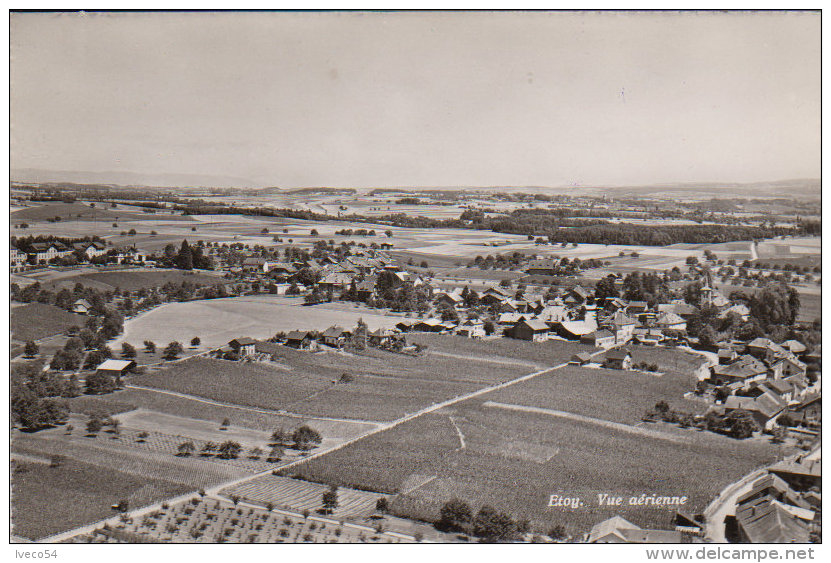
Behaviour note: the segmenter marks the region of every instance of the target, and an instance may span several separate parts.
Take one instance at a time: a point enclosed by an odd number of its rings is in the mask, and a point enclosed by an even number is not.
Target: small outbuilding
[[[132,369],[136,367],[136,363],[131,360],[125,360],[107,359],[96,368],[96,373],[100,375],[108,375],[118,380]]]

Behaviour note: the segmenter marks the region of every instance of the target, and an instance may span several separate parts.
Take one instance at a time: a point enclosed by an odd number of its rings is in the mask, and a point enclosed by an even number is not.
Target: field
[[[274,512],[259,508],[235,506],[228,502],[201,499],[197,497],[188,502],[157,510],[141,518],[115,524],[109,530],[97,529],[94,533],[74,538],[72,543],[266,543],[398,543],[402,541],[401,537],[378,532],[367,526],[356,526],[318,517],[304,518],[300,515]]]
[[[72,326],[82,327],[86,319],[83,315],[74,314],[53,305],[40,303],[31,303],[23,306],[11,308],[10,317],[10,330],[13,338],[23,342],[30,340],[35,340],[62,333]]]
[[[378,421],[391,420],[435,403],[528,373],[531,369],[522,363],[514,364],[432,354],[415,357],[379,351],[369,351],[359,356],[332,352],[310,353],[276,345],[263,345],[262,349],[278,356],[277,366],[246,364],[201,358],[193,358],[153,374],[132,376],[129,383],[196,395],[223,402],[277,410],[282,409],[303,415]],[[337,383],[344,372],[354,378],[350,383]]]
[[[103,472],[99,466],[68,458],[60,467],[54,468],[46,464],[15,462],[12,472],[12,488],[13,534],[31,539],[38,539],[113,515],[111,505],[127,498],[131,506],[138,506],[186,492],[188,487],[161,479],[149,477],[139,477],[112,468]]]
[[[266,339],[281,331],[300,330],[323,330],[335,324],[351,328],[355,326],[359,318],[363,318],[371,330],[395,325],[401,318],[355,311],[330,310],[322,306],[304,306],[301,299],[289,298],[270,295],[262,295],[166,304],[126,321],[124,332],[110,347],[118,347],[125,341],[138,346],[145,340],[151,340],[159,344],[175,341],[188,342],[196,335],[201,339],[200,351],[223,346],[234,338],[247,337]]]
[[[229,281],[218,275],[208,274],[178,270],[159,270],[135,269],[136,270],[103,271],[62,278],[42,285],[48,288],[56,290],[64,287],[72,288],[76,283],[104,290],[112,290],[116,288],[127,291],[135,291],[143,288],[148,289],[162,286],[170,282],[178,285],[184,282],[201,285],[213,285],[225,283]]]
[[[260,411],[253,408],[221,406],[151,390],[127,388],[108,395],[82,396],[68,400],[72,412],[87,414],[93,413],[116,414],[134,410],[139,408],[170,415],[203,421],[209,421],[216,425],[227,418],[232,425],[270,433],[279,428],[290,430],[305,424],[319,431],[325,438],[343,440],[352,438],[374,428],[371,424],[324,420],[307,417],[283,416]]]
[[[641,526],[669,527],[674,508],[598,507],[597,495],[604,493],[626,497],[650,494],[690,497],[684,508],[692,512],[700,510],[723,487],[759,465],[773,460],[777,452],[765,442],[740,442],[708,433],[666,427],[665,432],[679,435],[678,440],[659,439],[618,431],[601,425],[482,406],[481,398],[491,398],[487,395],[424,416],[293,468],[290,472],[320,482],[353,486],[395,495],[392,511],[398,515],[429,520],[435,519],[442,504],[454,496],[467,500],[475,510],[487,503],[518,518],[531,518],[533,529],[544,532],[559,523],[573,534],[583,532],[599,521],[616,513]],[[581,498],[583,506],[573,509],[547,507],[550,494]],[[597,397],[596,411],[604,414],[615,397]]]

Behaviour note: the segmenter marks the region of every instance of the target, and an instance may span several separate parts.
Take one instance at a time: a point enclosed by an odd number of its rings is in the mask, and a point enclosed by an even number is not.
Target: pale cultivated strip
[[[638,428],[634,426],[581,415],[573,413],[551,409],[486,401],[482,406],[536,414],[540,414],[582,422],[593,424],[629,433],[657,439],[680,443],[687,442],[683,437],[645,428]]]

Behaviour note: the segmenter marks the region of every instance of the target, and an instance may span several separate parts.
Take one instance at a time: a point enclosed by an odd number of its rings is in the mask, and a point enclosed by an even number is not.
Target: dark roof
[[[244,346],[256,344],[258,340],[248,337],[238,338],[233,340],[228,343],[233,346],[233,345]]]
[[[323,337],[332,337],[336,338],[342,336],[346,331],[341,327],[337,326],[333,326],[326,329],[322,334]]]
[[[299,331],[293,330],[287,334],[287,340],[303,340],[309,336],[309,331]]]
[[[624,360],[627,356],[631,356],[630,352],[626,350],[609,350],[605,355],[606,359],[617,360]]]

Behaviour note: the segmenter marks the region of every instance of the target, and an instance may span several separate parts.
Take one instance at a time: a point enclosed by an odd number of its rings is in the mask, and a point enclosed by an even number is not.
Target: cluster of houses
[[[814,437],[821,422],[821,396],[807,377],[808,362],[817,363],[821,362],[821,347],[809,353],[803,344],[794,339],[778,344],[766,338],[757,338],[747,343],[734,343],[718,350],[718,364],[711,366],[709,376],[705,382],[721,389],[729,395],[723,401],[724,411],[741,410],[750,412],[761,428],[770,430],[776,426],[781,415],[785,415],[797,426],[802,427],[797,431]]]
[[[13,272],[20,271],[27,265],[44,265],[57,258],[63,258],[73,254],[87,260],[90,260],[109,253],[106,244],[96,241],[67,244],[59,241],[33,243],[26,252],[14,246],[10,247],[10,265]],[[125,248],[113,253],[114,260],[118,263],[128,262],[133,263],[144,263],[147,259],[147,254],[132,248]]]
[[[792,459],[787,459],[769,466],[765,473],[752,482],[748,491],[737,498],[734,508],[726,518],[726,528],[733,541],[745,543],[810,543],[821,537],[821,451],[818,444],[815,448]]]

